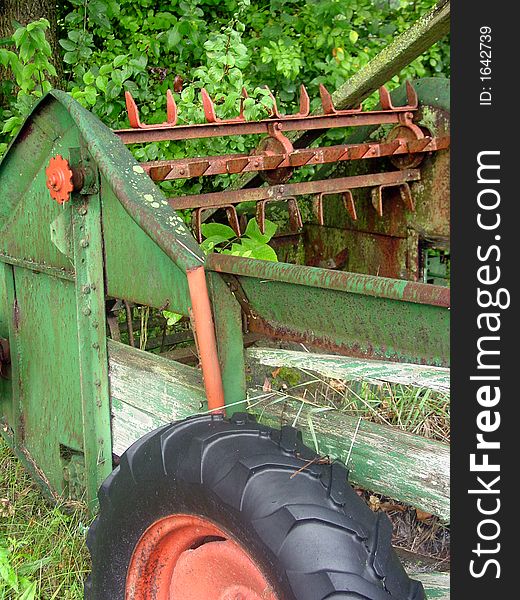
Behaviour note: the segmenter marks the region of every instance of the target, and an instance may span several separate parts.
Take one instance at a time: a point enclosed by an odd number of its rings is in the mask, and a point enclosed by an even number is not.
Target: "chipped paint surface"
[[[328,378],[346,381],[361,380],[378,384],[385,382],[395,383],[422,388],[427,388],[446,393],[450,393],[450,370],[446,368],[404,363],[395,363],[383,361],[363,360],[341,356],[272,348],[264,348],[258,347],[247,349],[246,354],[261,364],[276,367],[290,367],[315,372]]]

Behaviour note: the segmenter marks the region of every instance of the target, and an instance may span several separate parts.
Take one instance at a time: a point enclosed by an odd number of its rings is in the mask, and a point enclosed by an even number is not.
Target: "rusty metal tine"
[[[261,157],[264,170],[276,169],[284,162],[285,158],[283,155],[266,155]]]
[[[405,205],[410,212],[415,212],[415,207],[409,184],[406,182],[399,186],[400,192],[401,197]]]
[[[334,106],[331,95],[322,83],[319,84],[319,89],[322,106],[324,114],[331,115],[337,112]]]
[[[313,198],[313,206],[317,219],[319,225],[322,226],[324,225],[323,208],[323,192]]]
[[[199,244],[202,243],[202,238],[201,225],[202,221],[201,216],[202,218],[202,213],[204,209],[199,207],[194,209],[192,216],[192,226],[194,233],[196,239]]]
[[[249,157],[245,157],[243,158],[235,158],[226,160],[226,171],[230,174],[234,174],[241,173],[244,169],[249,163],[250,161]]]
[[[130,92],[125,90],[125,100],[130,126],[132,128],[141,128],[141,124],[138,110],[137,106]]]
[[[380,86],[379,91],[380,103],[383,110],[392,110],[401,109],[416,110],[418,107],[418,98],[416,90],[411,83],[407,79],[406,84],[407,103],[403,106],[396,107],[394,106],[389,92],[386,86]]]
[[[240,108],[239,117],[240,119],[245,121],[244,110],[244,101],[249,97],[247,91],[245,87],[242,87],[242,97],[240,101]]]
[[[172,170],[170,166],[166,165],[165,166],[151,167],[148,174],[153,181],[164,181]]]
[[[393,107],[391,99],[390,94],[387,88],[384,85],[379,88],[379,95],[381,107],[384,110],[391,110],[395,107]]]
[[[372,203],[378,214],[381,218],[383,215],[383,190],[387,188],[393,188],[398,187],[399,189],[400,196],[407,209],[412,212],[415,212],[415,207],[409,184],[405,181],[404,183],[394,184],[384,184],[373,188],[371,193],[372,197]]]
[[[225,207],[228,221],[231,227],[237,236],[237,237],[241,237],[241,230],[238,215],[235,206],[229,205]]]
[[[413,146],[412,147],[414,148],[415,152],[420,152],[422,151],[431,143],[432,139],[431,137],[424,137],[413,142]]]
[[[257,223],[260,231],[263,235],[265,232],[265,210],[266,200],[261,200],[256,203],[256,217]]]
[[[270,97],[272,99],[273,105],[271,109],[271,116],[273,116],[279,118],[283,118],[283,115],[280,114],[278,110],[276,99],[270,88],[266,85],[263,87],[267,90]]]
[[[289,162],[290,166],[297,167],[303,166],[307,164],[311,160],[315,157],[315,153],[313,149],[301,149],[293,151],[295,152],[289,156]]]
[[[355,160],[360,159],[366,154],[369,149],[370,144],[366,143],[363,143],[346,149],[350,159]]]
[[[366,151],[362,156],[362,158],[372,158],[377,157],[381,155],[381,149],[379,144],[375,143],[376,144],[370,144],[368,145],[368,149]]]
[[[173,126],[175,126],[177,122],[177,107],[172,93],[169,88],[167,91],[167,123]]]
[[[407,102],[408,106],[412,109],[418,109],[418,97],[417,93],[415,89],[409,80],[406,81]]]
[[[303,83],[300,87],[300,95],[299,112],[297,116],[301,117],[305,117],[309,115],[310,111],[310,99],[307,91]]]
[[[343,197],[343,202],[345,207],[353,221],[357,221],[357,214],[353,196],[351,190],[345,190]]]
[[[382,147],[388,149],[388,151],[385,151],[385,155],[389,153],[390,154],[395,154],[403,144],[403,140],[402,140],[398,138],[394,140],[388,141],[383,142]]]
[[[216,123],[218,119],[217,118],[214,104],[211,98],[205,88],[201,88],[201,94],[203,107],[206,120],[209,123]]]
[[[188,172],[187,176],[192,177],[196,177],[204,175],[210,167],[211,163],[206,160],[201,160],[196,162],[188,164]]]
[[[383,217],[383,210],[382,193],[383,185],[372,188],[371,193],[372,203],[379,217]]]
[[[317,214],[319,224],[322,225],[324,224],[323,212],[323,198],[330,195],[334,196],[338,194],[338,193],[342,195],[343,203],[351,218],[355,221],[357,220],[357,214],[353,197],[353,195],[350,189],[347,189],[341,192],[321,192],[318,196],[314,201],[314,207]]]
[[[297,199],[294,197],[288,197],[287,200],[289,215],[289,220],[291,227],[291,231],[295,232],[299,231],[303,226],[302,218]]]

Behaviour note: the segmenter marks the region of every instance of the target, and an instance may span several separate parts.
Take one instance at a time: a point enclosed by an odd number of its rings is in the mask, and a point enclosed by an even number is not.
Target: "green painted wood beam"
[[[450,369],[425,365],[359,359],[336,355],[271,348],[254,347],[245,351],[249,361],[256,361],[263,365],[275,367],[288,367],[316,373],[324,377],[344,381],[365,381],[378,384],[385,382],[430,389],[449,394],[450,388]]]

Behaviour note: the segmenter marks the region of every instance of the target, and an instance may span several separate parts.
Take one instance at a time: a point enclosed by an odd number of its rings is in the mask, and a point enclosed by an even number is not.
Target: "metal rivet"
[[[88,247],[89,245],[89,243],[87,239],[82,239],[80,242],[80,246],[84,248]]]
[[[84,294],[88,294],[90,293],[91,289],[89,285],[83,285],[82,288],[82,293]]]
[[[85,215],[87,214],[87,208],[83,206],[78,209],[79,214],[84,216]]]
[[[82,309],[82,311],[83,315],[88,316],[91,314],[91,309],[87,307],[86,307]]]
[[[99,345],[99,344],[96,342],[92,344],[92,348],[97,350],[97,348],[98,350],[100,346]]]

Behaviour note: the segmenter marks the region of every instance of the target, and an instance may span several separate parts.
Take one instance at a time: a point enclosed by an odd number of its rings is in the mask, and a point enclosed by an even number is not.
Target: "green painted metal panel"
[[[105,250],[105,265],[108,295],[159,308],[163,307],[188,316],[189,296],[185,272],[178,268],[161,248],[154,242],[126,212],[103,177],[101,181],[104,244]]]
[[[65,280],[51,277],[22,268],[14,268],[16,288],[16,323],[12,323],[11,343],[13,370],[13,383],[16,393],[18,414],[12,415],[15,421],[8,424],[15,430],[15,440],[28,456],[37,463],[50,487],[57,493],[67,493],[63,469],[69,452],[82,452],[82,418],[80,400],[80,380],[76,323],[76,308],[74,284]]]
[[[202,265],[204,258],[190,232],[125,146],[108,128],[65,93],[54,91],[43,98],[34,109],[0,164],[0,259],[2,271],[15,272],[16,284],[0,287],[1,327],[8,330],[14,361],[12,370],[13,394],[9,394],[9,383],[1,385],[2,412],[9,422],[12,445],[33,469],[53,494],[80,494],[85,491],[92,506],[99,483],[112,469],[105,317],[105,293],[188,313],[188,297],[185,270]],[[86,161],[85,187],[64,207],[50,199],[45,183],[45,169],[51,157],[59,153],[74,167]],[[106,269],[110,279],[107,290],[104,277],[104,250],[107,255]],[[98,190],[103,197],[106,222],[102,222],[102,207]],[[15,289],[18,307],[14,318]]]
[[[0,231],[13,214],[17,206],[26,195],[27,191],[42,168],[49,160],[54,144],[71,127],[71,119],[65,107],[56,103],[50,103],[49,98],[39,103],[18,134],[0,163],[0,187],[2,194],[0,205]]]
[[[105,292],[101,219],[101,201],[98,193],[86,196],[75,195],[73,210],[73,238],[74,260],[76,267],[75,296],[76,305],[77,351],[79,358],[80,394],[82,413],[82,424],[86,496],[90,508],[94,510],[97,500],[97,489],[112,470],[112,448],[110,418],[110,405],[108,375],[108,359],[106,345]]]
[[[269,335],[318,345],[355,356],[445,366],[449,365],[449,288],[365,275],[223,255],[208,255],[207,265],[212,270],[237,276],[238,286],[250,313],[249,324],[251,330]]]
[[[260,282],[255,278],[240,277],[240,282],[253,311],[263,317],[271,327],[290,337],[291,333],[309,342],[320,341],[333,347],[344,348],[348,353],[359,356],[375,357],[408,362],[426,363],[441,366],[449,362],[449,342],[447,335],[449,328],[449,312],[441,307],[429,306],[343,292],[276,282]]]
[[[168,205],[163,194],[147,175],[117,136],[98,119],[65,93],[54,89],[38,103],[15,139],[0,165],[0,188],[7,191],[0,204],[0,232],[16,208],[24,199],[27,188],[43,165],[51,158],[54,141],[67,138],[69,128],[91,155],[99,170],[131,217],[163,250],[181,269],[194,268],[203,264],[204,257],[193,237],[178,214]],[[40,199],[44,198],[47,189],[42,186]],[[33,227],[39,227],[40,223],[33,223]],[[31,161],[26,160],[31,155]]]
[[[42,161],[24,193],[24,197],[15,205],[9,217],[4,223],[0,239],[0,261],[3,255],[16,258],[47,267],[52,267],[66,271],[73,271],[73,266],[70,258],[61,252],[53,240],[53,224],[55,220],[69,213],[70,220],[70,209],[66,206],[61,206],[51,198],[45,184],[46,177],[45,172],[49,157],[58,154],[68,158],[69,153],[68,148],[78,144],[77,131],[68,131],[61,140],[49,149],[50,153],[46,160]],[[32,143],[26,151],[31,151]]]

